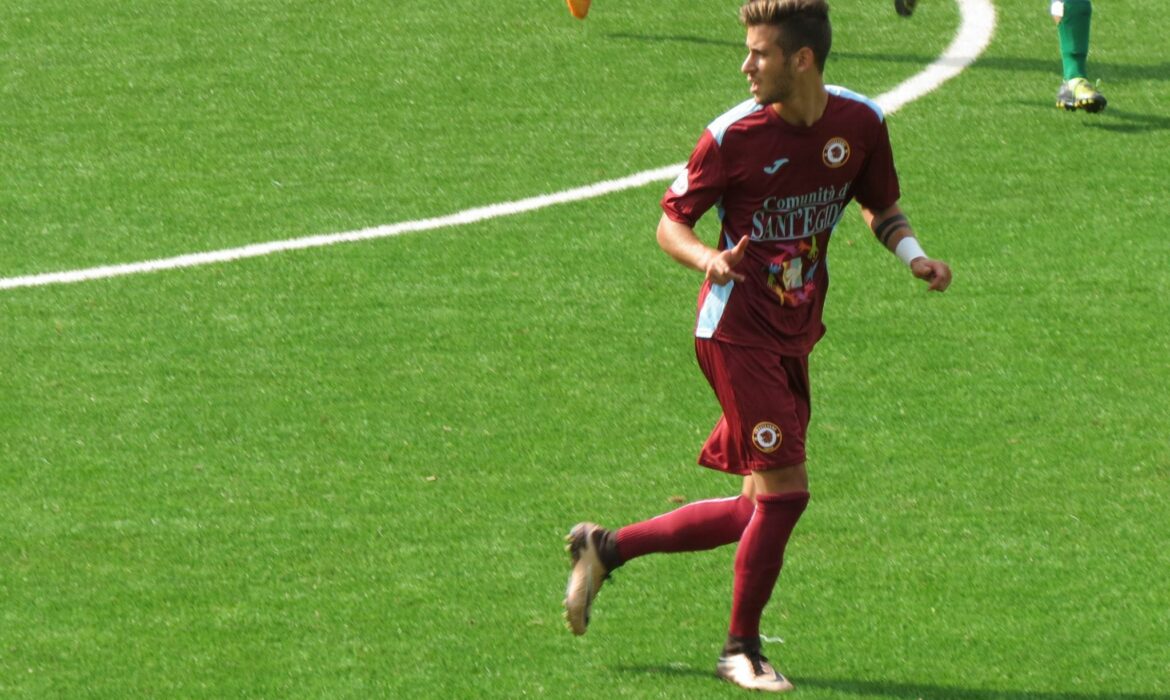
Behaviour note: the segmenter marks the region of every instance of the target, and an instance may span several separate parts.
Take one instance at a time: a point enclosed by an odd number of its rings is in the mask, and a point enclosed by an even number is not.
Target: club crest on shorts
[[[782,434],[780,428],[775,424],[767,421],[763,421],[755,425],[752,431],[752,441],[754,446],[763,453],[771,453],[777,450],[780,446],[782,442]]]
[[[838,168],[845,164],[849,159],[851,152],[850,146],[844,138],[838,137],[834,137],[827,142],[822,151],[822,156],[824,164],[830,168]]]

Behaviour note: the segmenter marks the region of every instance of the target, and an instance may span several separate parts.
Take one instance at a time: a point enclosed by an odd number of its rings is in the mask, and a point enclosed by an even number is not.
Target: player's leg
[[[1089,47],[1092,8],[1090,0],[1062,0],[1059,7],[1060,14],[1058,28],[1062,60],[1063,78],[1066,82],[1077,78],[1087,78],[1086,63]]]
[[[784,691],[793,687],[764,657],[760,648],[759,627],[761,614],[772,593],[783,562],[786,544],[809,499],[804,445],[810,413],[807,358],[786,358],[768,352],[701,340],[697,344],[699,360],[722,406],[728,430],[711,434],[699,462],[715,468],[748,469],[751,485],[744,490],[754,492],[755,508],[736,549],[731,623],[728,638],[715,671],[720,677],[749,689]]]
[[[699,551],[737,542],[755,512],[754,481],[749,478],[744,480],[740,496],[697,501],[656,517],[612,531],[592,523],[578,523],[567,537],[571,571],[564,601],[566,619],[571,630],[580,636],[587,630],[593,601],[608,575],[627,561],[650,553]],[[712,341],[696,340],[696,357],[725,411],[705,444],[699,459],[701,464],[727,473],[751,475],[743,456],[747,453],[740,417],[740,408],[732,388],[734,381],[759,389],[750,370],[757,363],[752,352],[736,354]],[[772,373],[781,375],[779,382],[784,387],[783,372],[774,368]],[[775,356],[764,353],[769,363]]]
[[[649,553],[699,551],[737,542],[756,510],[752,497],[757,484],[752,479],[745,479],[740,495],[736,497],[698,501],[646,521],[624,527],[615,533],[616,559],[621,563]],[[748,450],[742,417],[744,406],[737,398],[734,388],[737,384],[752,387],[752,394],[768,395],[767,378],[757,377],[753,369],[758,362],[772,362],[776,356],[756,351],[737,351],[714,341],[696,340],[696,357],[723,410],[723,414],[707,440],[699,457],[700,464],[726,473],[750,476],[749,464],[744,460]],[[782,371],[772,370],[771,382],[782,383]],[[761,355],[767,359],[756,360]]]
[[[632,559],[653,553],[668,553],[706,550],[736,542],[751,518],[754,508],[750,490],[746,490],[737,496],[697,501],[642,522],[631,524],[614,531],[592,523],[580,523],[574,527],[567,538],[571,561],[571,571],[564,603],[569,628],[576,634],[584,634],[588,626],[592,603],[604,581],[612,571]]]
[[[1082,109],[1091,112],[1098,112],[1105,108],[1107,100],[1087,79],[1086,63],[1089,50],[1092,9],[1091,0],[1055,0],[1051,6],[1051,11],[1057,23],[1062,62],[1063,81],[1057,96],[1057,106],[1066,110]]]
[[[807,474],[804,464],[753,474],[756,488],[756,509],[742,536],[736,551],[732,610],[728,636],[717,667],[717,675],[746,688],[781,692],[792,689],[792,684],[773,668],[762,652],[760,641],[760,620],[764,609],[771,596],[783,564],[785,550],[789,539],[809,500]]]
[[[620,564],[647,554],[699,551],[707,550],[737,542],[752,515],[753,503],[750,495],[741,494],[731,497],[696,501],[648,520],[625,526],[616,532],[616,549]]]

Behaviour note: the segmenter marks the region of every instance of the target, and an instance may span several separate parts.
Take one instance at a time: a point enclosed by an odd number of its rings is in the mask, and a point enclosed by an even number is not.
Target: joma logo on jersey
[[[770,175],[775,174],[782,167],[789,162],[789,158],[779,158],[771,165],[763,168],[764,173]]]

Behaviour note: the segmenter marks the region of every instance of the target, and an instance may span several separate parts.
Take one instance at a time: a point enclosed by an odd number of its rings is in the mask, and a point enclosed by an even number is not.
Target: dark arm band
[[[897,214],[879,223],[874,229],[874,233],[883,246],[886,246],[890,238],[895,231],[902,227],[909,228],[909,223],[907,217],[901,214]]]

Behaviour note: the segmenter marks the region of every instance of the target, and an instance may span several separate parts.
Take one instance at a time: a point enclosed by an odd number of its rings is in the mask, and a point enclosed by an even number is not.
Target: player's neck
[[[822,117],[827,106],[828,95],[823,82],[818,80],[796,90],[789,98],[782,103],[773,103],[771,106],[784,121],[794,126],[803,127],[811,127]]]

